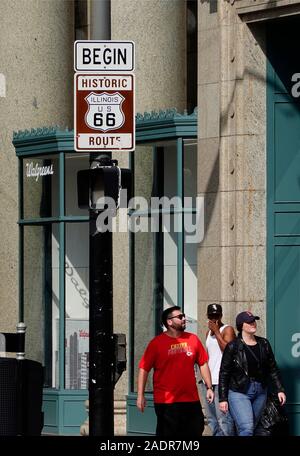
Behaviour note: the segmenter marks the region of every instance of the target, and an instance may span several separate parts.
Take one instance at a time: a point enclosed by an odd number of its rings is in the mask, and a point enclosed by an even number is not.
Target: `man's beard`
[[[178,331],[179,331],[183,332],[185,329],[186,325],[180,325],[179,329],[178,327]]]

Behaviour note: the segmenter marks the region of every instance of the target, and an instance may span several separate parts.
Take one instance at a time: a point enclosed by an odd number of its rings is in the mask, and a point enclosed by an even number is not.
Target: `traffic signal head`
[[[78,171],[77,176],[78,202],[79,209],[91,209],[97,211],[103,211],[106,207],[105,198],[111,198],[114,200],[116,208],[118,208],[121,188],[126,188],[129,193],[129,198],[131,195],[131,171],[127,169],[122,170],[117,166],[99,166],[99,167]]]

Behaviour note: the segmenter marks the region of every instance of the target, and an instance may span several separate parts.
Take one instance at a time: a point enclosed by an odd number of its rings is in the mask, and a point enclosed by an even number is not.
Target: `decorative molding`
[[[181,114],[175,108],[157,111],[147,112],[143,114],[137,114],[136,119],[136,142],[139,143],[147,141],[152,141],[183,137],[193,137],[197,136],[197,108],[189,115],[186,110]]]
[[[137,113],[136,118],[137,124],[148,122],[154,122],[158,123],[164,121],[192,121],[197,120],[197,108],[194,109],[193,113],[188,114],[186,109],[183,113],[179,113],[176,108],[168,108],[170,109],[163,110],[140,113]],[[73,134],[74,131],[69,129],[68,127],[62,128],[57,125],[53,126],[47,126],[39,128],[35,128],[15,131],[13,133],[13,141],[19,141],[45,137],[50,136],[54,136],[58,134]]]
[[[54,126],[49,126],[35,129],[33,128],[29,130],[28,129],[16,131],[13,132],[13,141],[23,140],[27,140],[27,139],[39,137],[52,136],[58,134],[69,133],[70,131],[67,126],[65,129],[60,128],[60,127],[56,125]]]
[[[195,108],[192,114],[188,114],[186,109],[183,114],[177,112],[177,108],[170,108],[165,110],[154,111],[141,113],[137,113],[136,118],[136,123],[143,123],[148,121],[153,122],[158,122],[166,120],[192,120],[197,119],[197,108]]]
[[[179,137],[188,137],[197,135],[197,108],[194,109],[193,113],[189,114],[186,110],[182,113],[177,112],[176,108],[168,108],[170,109],[140,113],[136,114],[136,142],[147,141],[155,139],[167,139]],[[26,129],[13,132],[13,143],[16,149],[17,156],[29,156],[52,153],[61,151],[68,152],[73,152],[74,148],[74,130],[69,130],[68,127],[64,128],[56,126],[47,126],[39,128]]]

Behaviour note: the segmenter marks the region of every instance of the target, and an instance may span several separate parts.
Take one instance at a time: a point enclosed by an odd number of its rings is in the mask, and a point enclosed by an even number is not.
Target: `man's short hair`
[[[161,321],[162,319],[162,324],[164,325],[167,330],[168,328],[167,319],[169,318],[173,311],[178,310],[182,311],[180,310],[182,309],[178,306],[173,306],[164,310],[162,314]]]

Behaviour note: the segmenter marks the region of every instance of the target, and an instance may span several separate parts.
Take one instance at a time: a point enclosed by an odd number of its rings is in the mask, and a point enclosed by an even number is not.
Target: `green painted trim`
[[[174,108],[163,111],[140,114],[137,114],[136,119],[136,142],[156,140],[160,139],[167,139],[191,136],[197,136],[197,109],[189,116],[186,111],[184,114],[179,114]]]
[[[18,287],[19,293],[19,320],[20,322],[24,322],[24,270],[24,228],[21,226],[19,226],[19,261],[18,270],[19,282]]]
[[[158,254],[157,250],[159,246],[158,245],[158,239],[157,234],[159,233],[154,233],[152,234],[153,238],[152,253],[153,258],[152,265],[152,279],[156,287],[157,269],[157,258]],[[157,306],[156,295],[154,291],[153,301],[152,312],[152,330],[154,335],[157,335],[157,331],[156,304]],[[152,146],[152,163],[154,164],[154,168],[156,167],[158,150],[156,146]],[[155,175],[156,171],[153,171],[154,175]]]
[[[61,223],[59,226],[59,387],[64,389],[65,383],[65,266],[64,268],[65,260],[65,224]]]
[[[69,146],[67,150],[66,147],[64,147],[60,148],[59,143],[54,151],[52,146],[51,149],[49,144],[49,150],[40,149],[32,150],[26,150],[25,152],[22,150],[17,150],[16,152],[16,156],[19,157],[25,158],[32,157],[43,157],[49,155],[58,155],[60,151],[61,152],[64,152],[66,154],[70,153],[72,154],[77,153],[70,147]],[[84,152],[79,152],[82,153],[86,153]]]
[[[60,223],[59,228],[59,237],[60,241],[59,246],[59,384],[60,388],[64,388],[65,384],[65,266],[65,223]],[[59,167],[60,171],[59,176],[59,216],[60,218],[64,216],[65,206],[65,161],[64,154],[60,152],[59,159]]]
[[[274,349],[275,337],[275,299],[274,295],[275,273],[275,246],[282,245],[286,245],[294,246],[299,245],[299,239],[297,239],[298,234],[280,234],[276,233],[276,215],[280,213],[299,212],[299,202],[283,201],[275,202],[274,197],[274,188],[275,184],[274,175],[274,168],[275,166],[273,152],[275,145],[275,121],[275,105],[279,103],[287,103],[300,104],[293,99],[289,93],[278,93],[275,85],[276,79],[276,74],[270,60],[270,50],[267,45],[267,64],[266,73],[267,79],[266,102],[266,116],[267,120],[266,131],[267,170],[267,237],[267,279],[266,316],[267,336]],[[269,36],[271,42],[273,38]]]
[[[185,138],[191,138],[196,136],[195,129],[192,127],[186,127],[182,128],[176,127],[172,127],[170,128],[160,129],[156,131],[150,130],[152,131],[141,131],[136,133],[136,143],[147,142],[156,142],[158,139],[163,140],[169,140],[176,139],[180,137]]]
[[[155,209],[151,210],[151,208],[147,211],[130,209],[127,214],[132,217],[140,217],[142,216],[149,217],[154,214],[174,214],[189,213],[196,214],[197,210],[194,208],[185,208],[183,207],[179,209],[175,208],[165,209]]]
[[[24,272],[23,274],[24,266],[24,231],[23,227],[19,226],[19,247],[18,245],[19,251],[18,274],[19,281],[18,286],[19,306],[18,304],[19,312],[19,321],[24,322]],[[18,200],[18,205],[19,219],[21,219],[23,215],[23,162],[19,158],[18,163],[18,181],[19,185]]]
[[[174,109],[168,109],[163,111],[140,114],[136,115],[136,142],[183,137],[197,136],[197,108],[193,113],[189,115],[185,111],[182,115]],[[23,157],[66,152],[74,153],[74,131],[67,129],[63,130],[56,126],[53,126],[15,132],[13,133],[13,143],[16,149],[16,156]]]
[[[44,426],[42,434],[73,435],[80,435],[80,427],[86,419],[87,415],[84,403],[86,399],[88,399],[88,390],[66,390],[60,391],[58,390],[44,389],[43,396]]]
[[[128,316],[129,328],[131,328],[128,333],[128,348],[129,360],[127,364],[128,368],[128,384],[127,391],[132,391],[134,387],[134,374],[130,360],[134,359],[134,296],[134,242],[133,233],[129,231],[129,237],[128,235],[129,243],[129,294],[128,305],[129,303]],[[129,168],[132,172],[132,176],[134,176],[134,152],[131,153],[133,154],[129,154]]]
[[[283,212],[287,213],[288,212],[292,213],[295,212],[299,213],[299,202],[276,202],[275,206],[274,207],[274,211],[275,215],[277,213]]]
[[[60,153],[59,156],[59,218],[61,219],[65,214],[65,160],[64,153]]]
[[[136,406],[137,393],[131,393],[126,397],[127,423],[127,435],[155,435],[156,425],[156,416],[154,408],[153,395],[148,393],[145,394],[145,398],[147,402],[147,407],[142,415]]]
[[[266,142],[267,164],[267,280],[266,313],[266,324],[267,336],[271,343],[274,347],[275,334],[274,321],[275,314],[274,303],[274,285],[275,281],[274,258],[274,215],[273,211],[274,201],[274,177],[273,173],[274,163],[272,151],[274,147],[274,97],[273,86],[275,78],[275,73],[268,57],[267,60],[267,88],[266,92],[267,116]]]
[[[273,244],[274,247],[279,246],[299,246],[300,244],[300,238],[296,236],[292,237],[291,235],[290,237],[286,236],[278,237],[280,236],[276,237],[274,237]]]
[[[58,216],[60,217],[55,217],[28,219],[22,219],[18,221],[19,226],[20,225],[39,225],[49,223],[56,223],[65,222],[72,223],[81,222],[85,222],[89,221],[89,216]]]
[[[177,217],[178,219],[178,225],[182,228],[178,230],[177,237],[177,305],[183,309],[184,309],[184,296],[183,298],[184,290],[184,277],[183,273],[184,261],[183,252],[184,254],[183,235],[182,229],[183,225],[183,219],[182,212],[180,212]],[[177,195],[181,201],[181,206],[183,206],[183,143],[183,139],[179,138],[177,141]]]
[[[18,208],[19,220],[23,218],[24,212],[24,192],[23,173],[23,160],[19,159],[18,160],[18,182],[19,186],[18,191],[18,202],[19,206]]]
[[[59,219],[59,221],[64,222],[73,223],[82,222],[86,222],[90,220],[90,219],[89,215],[85,216],[61,216]]]
[[[52,396],[50,395],[57,396],[72,396],[70,397],[77,396],[81,396],[83,395],[87,397],[84,399],[88,399],[88,390],[86,389],[68,389],[60,388],[62,389],[48,388],[44,388],[43,391],[43,395],[47,395]]]
[[[13,137],[13,143],[16,149],[16,156],[31,156],[64,152],[74,152],[74,131],[62,130],[57,127],[44,127],[42,128],[14,132]]]
[[[50,223],[57,223],[61,221],[59,217],[46,217],[44,218],[26,219],[22,219],[18,221],[18,224],[21,225],[38,225]]]

